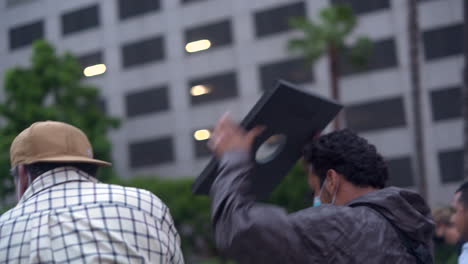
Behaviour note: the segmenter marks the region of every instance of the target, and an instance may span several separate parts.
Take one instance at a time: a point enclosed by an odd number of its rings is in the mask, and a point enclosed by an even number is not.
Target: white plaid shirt
[[[180,240],[169,211],[162,201],[150,192],[139,189],[99,183],[96,179],[77,169],[70,167],[63,167],[48,172],[38,177],[26,191],[16,207],[3,214],[0,218],[0,263],[169,263],[185,263],[180,248]]]

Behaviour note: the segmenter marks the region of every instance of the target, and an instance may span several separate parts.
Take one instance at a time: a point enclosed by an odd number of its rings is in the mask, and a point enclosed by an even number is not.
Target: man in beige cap
[[[180,239],[168,209],[164,203],[154,195],[144,190],[100,183],[94,178],[99,167],[112,165],[107,162],[94,159],[91,145],[85,134],[76,127],[60,122],[47,121],[35,123],[18,135],[12,143],[10,151],[12,174],[15,180],[16,192],[19,201],[16,207],[3,214],[0,218],[0,263],[184,263],[180,247]]]

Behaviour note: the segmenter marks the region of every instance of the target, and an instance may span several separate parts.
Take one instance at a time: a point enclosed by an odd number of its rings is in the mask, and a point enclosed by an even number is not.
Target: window
[[[157,87],[143,90],[143,91],[128,93],[125,98],[126,102],[126,109],[127,117],[133,117],[137,116],[151,113],[155,113],[169,110],[169,100],[168,89],[167,85],[162,87]]]
[[[83,73],[86,77],[90,77],[100,75],[106,72],[107,69],[103,59],[102,53],[101,51],[97,51],[78,57],[79,64],[82,67]]]
[[[348,51],[343,52],[345,53],[341,57],[341,73],[345,76],[369,71],[386,69],[399,66],[398,65],[396,50],[396,47],[394,39],[389,39],[387,40],[377,41],[373,43],[372,53],[368,60],[366,65],[360,67],[351,64],[346,54]]]
[[[236,97],[238,94],[237,81],[237,77],[235,72],[228,72],[215,75],[192,80],[189,82],[190,102],[192,105],[196,105],[227,99]]]
[[[157,11],[161,8],[160,4],[160,0],[119,0],[118,3],[119,14],[119,18],[122,20],[133,17],[146,14]]]
[[[460,87],[452,87],[448,88],[434,91],[431,92],[431,97],[432,115],[434,121],[438,121],[455,118],[460,118],[462,115],[462,92]]]
[[[38,21],[36,22],[30,23],[22,25],[17,26],[9,30],[10,50],[17,49],[32,44],[36,40],[40,39],[44,37],[44,25],[43,21]]]
[[[208,148],[207,144],[211,135],[212,129],[208,129],[204,128],[206,129],[200,129],[193,132],[193,136],[192,136],[194,147],[194,151],[195,157],[199,158],[203,158],[209,156],[211,153],[210,149]]]
[[[21,4],[26,4],[28,3],[38,1],[36,0],[6,0],[6,7],[14,7]]]
[[[348,106],[345,111],[347,124],[349,128],[358,132],[370,131],[398,127],[406,126],[405,112],[402,98],[400,97],[395,98],[380,100],[371,102]]]
[[[389,0],[332,0],[330,1],[334,4],[349,4],[353,10],[356,14],[362,14],[370,12],[378,11],[382,9],[386,9],[391,7],[390,6]]]
[[[443,183],[454,182],[459,181],[463,179],[463,152],[460,148],[460,150],[451,150],[440,152],[438,155],[440,170],[441,175],[441,179]]]
[[[123,67],[127,68],[147,63],[159,61],[165,58],[164,52],[163,37],[159,36],[148,39],[138,41],[126,44],[122,47],[122,51]]]
[[[102,98],[99,98],[97,104],[99,110],[103,113],[107,115],[108,113],[109,115],[108,110],[108,105],[106,99]]]
[[[278,33],[284,32],[290,30],[289,22],[291,18],[296,17],[305,17],[306,15],[305,11],[306,7],[304,2],[297,2],[297,3],[285,5],[279,7],[275,7],[270,9],[264,10],[259,11],[254,14],[256,34],[257,37],[263,37]]]
[[[9,7],[13,7],[17,5],[26,3],[35,1],[37,0],[6,0],[6,6]]]
[[[173,139],[170,137],[163,137],[161,138],[153,139],[137,142],[132,143],[129,145],[130,165],[131,168],[141,168],[141,167],[158,165],[174,161]]]
[[[297,84],[301,84],[314,81],[314,78],[310,67],[303,58],[295,58],[262,65],[260,66],[260,70],[261,86],[263,90],[271,89],[274,85],[278,79],[283,79]]]
[[[200,158],[202,158],[207,157],[211,155],[211,152],[207,145],[208,144],[208,140],[198,141],[194,140],[195,156],[195,157]]]
[[[412,162],[410,157],[403,157],[397,158],[387,160],[387,163],[389,175],[388,186],[407,187],[414,186],[414,175],[411,162]]]
[[[61,18],[62,22],[62,35],[66,35],[93,28],[98,27],[100,23],[99,16],[99,8],[97,4],[92,6],[88,7],[78,10],[70,12],[63,14]]]
[[[78,59],[80,65],[83,69],[89,66],[91,66],[103,63],[104,62],[103,58],[102,53],[101,51],[97,51],[95,52],[94,52],[79,56]]]
[[[454,25],[438,28],[424,32],[423,35],[424,49],[425,57],[428,61],[458,54],[462,54],[463,50],[463,26],[460,24]]]
[[[181,0],[181,3],[186,4],[193,3],[194,2],[198,2],[205,1],[207,0]]]
[[[231,24],[229,20],[219,22],[196,27],[186,30],[185,34],[186,44],[186,52],[194,52],[222,46],[228,45],[232,43],[232,35]],[[203,46],[199,45],[203,45],[202,41],[205,41],[207,44]],[[192,48],[190,47],[192,44]]]

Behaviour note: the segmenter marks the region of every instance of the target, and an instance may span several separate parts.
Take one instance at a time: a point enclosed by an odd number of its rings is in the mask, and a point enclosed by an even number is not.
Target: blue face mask
[[[322,204],[320,197],[321,196],[315,196],[313,201],[313,205],[314,207],[319,206]]]
[[[323,191],[325,185],[327,181],[327,179],[325,179],[318,195],[314,197],[313,207],[322,205],[322,203],[321,198],[320,198]],[[331,204],[333,204],[334,206],[336,198],[338,189],[337,189],[334,194],[332,200]]]
[[[319,195],[314,197],[313,206],[318,206],[322,205],[322,203],[321,198],[320,198],[324,187],[326,183],[326,179],[325,179],[322,185],[318,194]]]

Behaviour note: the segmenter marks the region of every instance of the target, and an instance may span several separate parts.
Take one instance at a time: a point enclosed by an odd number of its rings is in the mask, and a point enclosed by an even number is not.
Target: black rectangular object
[[[37,21],[35,22],[17,26],[9,30],[9,42],[10,50],[12,50],[26,46],[30,45],[36,40],[40,39],[44,37],[44,21]]]
[[[62,24],[62,35],[66,35],[85,30],[99,26],[100,22],[99,17],[99,5],[94,5],[92,6],[77,10],[66,13],[61,16]]]
[[[253,180],[253,186],[258,186],[255,191],[258,198],[262,199],[267,197],[276,186],[288,172],[302,155],[302,149],[305,143],[313,136],[324,129],[329,122],[333,119],[343,106],[323,97],[299,89],[287,82],[283,81],[279,81],[275,88],[267,90],[247,115],[241,123],[241,126],[248,130],[258,125],[266,125],[266,130],[257,139],[252,148],[254,154],[262,143],[273,135],[286,135],[286,141],[271,160],[262,164],[255,163],[256,174]],[[212,184],[217,176],[218,172],[218,162],[216,158],[213,158],[194,183],[192,190],[197,194],[208,194]]]

